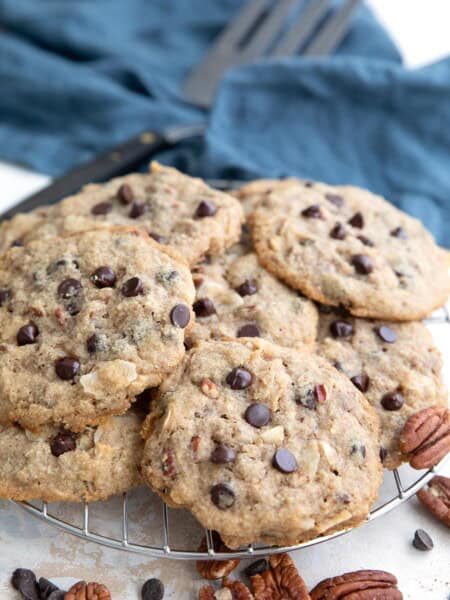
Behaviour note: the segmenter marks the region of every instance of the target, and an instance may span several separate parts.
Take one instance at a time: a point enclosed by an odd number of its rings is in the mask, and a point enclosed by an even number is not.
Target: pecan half
[[[428,483],[428,486],[421,489],[417,494],[419,499],[433,515],[443,522],[446,526],[450,528],[450,477],[436,476]]]
[[[64,600],[111,600],[111,596],[109,591],[104,585],[94,582],[88,583],[81,581],[72,586],[64,596]]]
[[[229,574],[236,568],[240,561],[239,559],[231,559],[227,560],[202,560],[196,561],[196,567],[198,572],[204,579],[211,580],[221,579]],[[229,550],[222,541],[219,534],[213,530],[212,537],[214,551],[223,553],[229,551]],[[198,549],[199,552],[207,552],[207,546],[206,535],[202,540]]]
[[[222,584],[222,588],[216,592],[212,586],[205,586],[200,589],[199,596],[199,600],[225,600],[225,598],[228,600],[253,600],[254,598],[246,585],[239,581],[232,581],[224,577]],[[224,592],[228,589],[228,593]]]
[[[361,570],[326,579],[319,583],[311,592],[311,600],[333,600],[351,598],[351,600],[402,600],[403,596],[397,587],[397,580],[395,576],[387,572],[376,570]]]
[[[269,557],[269,570],[251,577],[251,581],[255,600],[311,600],[305,583],[298,572],[291,558],[286,554],[280,554]]]
[[[400,448],[403,453],[411,455],[409,463],[413,468],[418,469],[430,468],[439,462],[450,450],[450,410],[442,407],[431,407],[422,410],[410,417],[404,425],[400,438]]]

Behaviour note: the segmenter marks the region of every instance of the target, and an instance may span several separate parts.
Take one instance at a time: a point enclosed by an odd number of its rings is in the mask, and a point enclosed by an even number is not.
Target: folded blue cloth
[[[349,183],[363,186],[384,195],[410,213],[422,219],[443,245],[450,246],[450,171],[447,164],[450,145],[450,59],[419,70],[406,70],[393,43],[365,6],[358,10],[351,31],[335,56],[317,60],[298,57],[260,60],[257,64],[230,71],[222,83],[211,114],[185,103],[180,92],[180,83],[217,34],[243,4],[242,0],[101,0],[95,2],[40,0],[0,0],[0,158],[16,161],[56,176],[125,138],[149,128],[159,131],[174,124],[209,123],[205,145],[193,144],[160,156],[163,160],[202,176],[242,178],[293,175],[335,183]]]

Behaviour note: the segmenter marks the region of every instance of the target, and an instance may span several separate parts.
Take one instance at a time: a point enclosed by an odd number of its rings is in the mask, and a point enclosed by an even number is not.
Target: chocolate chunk
[[[397,391],[393,391],[386,394],[382,397],[381,403],[384,409],[391,411],[395,411],[400,410],[403,405],[405,400],[401,393]]]
[[[162,235],[158,234],[154,232],[150,232],[149,235],[152,239],[161,244],[168,244],[168,238]]]
[[[350,450],[350,455],[356,454],[360,454],[364,459],[366,456],[366,449],[364,445],[359,443],[357,444],[353,444]]]
[[[329,234],[331,238],[339,240],[342,240],[346,238],[347,234],[346,228],[340,223],[339,222],[331,229],[330,234]]]
[[[141,279],[137,277],[132,277],[125,282],[122,287],[122,294],[126,297],[134,297],[139,295],[143,295],[145,292],[143,283]]]
[[[363,235],[360,235],[356,237],[366,246],[370,247],[374,247],[375,245],[373,241],[369,238]]]
[[[212,201],[204,200],[206,201],[201,201],[198,205],[195,213],[195,217],[198,218],[211,217],[215,215],[217,211],[216,205]]]
[[[10,290],[4,289],[0,289],[0,306],[1,306],[10,298],[11,294]]]
[[[205,297],[198,300],[193,304],[193,309],[197,317],[202,318],[210,316],[216,312],[216,310],[213,301],[209,298]]]
[[[136,219],[142,216],[149,211],[149,207],[146,203],[142,203],[134,202],[131,208],[129,213],[129,217],[133,219]]]
[[[350,381],[362,392],[366,392],[368,388],[370,382],[369,378],[365,373],[361,373],[361,374],[353,376]]]
[[[241,327],[240,327],[238,331],[237,332],[237,337],[261,337],[261,333],[260,330],[256,324],[247,324]]]
[[[219,509],[224,510],[229,508],[233,506],[235,502],[235,494],[231,486],[226,483],[220,483],[213,486],[210,491],[211,500]]]
[[[292,453],[288,449],[281,448],[275,452],[272,463],[274,467],[283,473],[289,473],[294,472],[297,468],[297,463],[296,459]]]
[[[60,432],[54,436],[51,441],[50,444],[51,451],[54,456],[57,457],[67,452],[74,451],[76,448],[76,439],[74,434],[70,432]]]
[[[315,204],[308,207],[301,212],[301,215],[307,218],[311,218],[322,219],[324,218],[323,215],[321,208],[319,204]]]
[[[89,337],[86,343],[86,347],[88,352],[90,353],[94,353],[97,351],[98,345],[98,337],[95,333],[93,335]]]
[[[142,600],[162,600],[164,596],[164,586],[160,579],[152,578],[147,580],[143,586],[141,592]]]
[[[413,546],[417,549],[421,551],[428,551],[433,550],[434,544],[432,539],[428,533],[422,529],[419,529],[415,531],[413,542]]]
[[[58,286],[57,290],[58,296],[64,299],[68,299],[73,297],[79,294],[81,289],[81,281],[71,278],[69,278],[62,281]]]
[[[54,364],[56,373],[59,378],[66,381],[74,379],[78,375],[80,371],[80,363],[77,358],[67,356],[56,360]]]
[[[190,320],[190,313],[189,309],[186,305],[182,304],[178,304],[173,307],[170,313],[170,318],[173,325],[181,328],[185,328],[188,324]]]
[[[126,205],[130,205],[134,198],[134,194],[133,190],[130,185],[125,183],[120,186],[118,190],[117,195],[121,204]]]
[[[235,450],[223,444],[220,444],[216,446],[211,455],[211,461],[215,464],[223,464],[233,462],[236,460],[237,455]]]
[[[112,211],[113,207],[112,203],[106,202],[102,202],[97,204],[92,207],[91,212],[94,215],[105,215]]]
[[[270,421],[271,415],[271,411],[265,404],[255,403],[248,406],[245,412],[244,416],[246,421],[251,425],[256,428],[260,428],[266,425]]]
[[[115,273],[111,267],[107,266],[101,266],[94,271],[91,275],[91,280],[97,288],[103,288],[114,287],[116,281],[116,277]]]
[[[347,338],[353,335],[353,327],[351,323],[342,320],[338,320],[330,323],[330,327],[329,328],[331,333],[333,337],[338,338]]]
[[[332,204],[339,208],[343,206],[344,201],[343,197],[339,195],[330,193],[325,193],[325,198]]]
[[[248,565],[244,571],[244,572],[249,578],[255,575],[263,573],[269,569],[268,561],[264,558],[255,561]]]
[[[356,212],[348,221],[348,223],[353,227],[362,229],[364,226],[364,220],[363,216],[360,212]]]
[[[239,295],[243,297],[255,294],[257,291],[257,286],[255,281],[247,279],[239,287],[235,289]]]
[[[31,570],[19,568],[14,571],[11,579],[11,583],[14,588],[20,592],[25,600],[40,600],[40,594],[35,574]]]
[[[385,325],[381,325],[374,328],[375,333],[379,336],[380,339],[387,343],[394,343],[397,339],[397,334],[394,330],[389,327]]]
[[[20,328],[17,333],[16,339],[19,346],[22,346],[35,343],[36,339],[39,334],[39,331],[36,325],[32,321],[30,323]]]
[[[390,234],[391,236],[396,237],[400,239],[408,239],[408,235],[405,229],[400,226],[391,231]]]
[[[383,464],[384,461],[387,457],[388,453],[386,449],[384,447],[380,446],[379,453],[380,460]]]
[[[226,379],[226,383],[234,390],[240,390],[244,389],[248,387],[252,384],[253,378],[251,373],[242,367],[236,367],[227,375]]]
[[[371,273],[373,270],[373,265],[371,259],[366,255],[361,254],[357,254],[352,256],[352,260],[351,261],[357,273],[366,275]]]

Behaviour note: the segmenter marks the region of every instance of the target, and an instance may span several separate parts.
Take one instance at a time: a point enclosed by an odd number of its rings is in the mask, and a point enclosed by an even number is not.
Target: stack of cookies
[[[449,260],[420,223],[366,190],[294,180],[256,181],[229,195],[169,168],[153,163],[149,174],[134,174],[86,188],[56,205],[18,216],[0,226],[0,495],[5,498],[86,501],[105,498],[145,482],[171,506],[188,508],[204,527],[217,531],[230,548],[261,541],[281,545],[293,544],[363,522],[377,496],[384,466],[391,469],[406,461],[421,469],[437,463],[450,449],[450,417],[447,394],[441,378],[441,359],[421,319],[445,302],[450,292]]]

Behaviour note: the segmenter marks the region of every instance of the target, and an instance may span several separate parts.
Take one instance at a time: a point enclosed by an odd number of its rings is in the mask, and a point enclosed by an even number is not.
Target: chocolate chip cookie
[[[327,314],[321,313],[319,323],[318,353],[327,359],[340,371],[345,374],[364,395],[378,413],[381,424],[381,441],[380,456],[385,466],[390,469],[396,468],[403,462],[408,460],[408,456],[403,455],[399,447],[400,435],[408,418],[422,409],[432,406],[447,407],[448,397],[441,376],[442,363],[439,351],[435,348],[431,336],[425,326],[420,322],[404,323],[390,323],[354,318],[339,311],[331,311],[326,307]]]
[[[112,495],[121,493],[142,483],[138,470],[143,448],[143,442],[140,433],[143,418],[131,411],[125,415],[106,419],[98,426],[88,428],[77,434],[68,431],[61,427],[45,425],[39,433],[33,433],[16,425],[0,425],[0,497],[17,500],[76,501],[92,501],[106,498]]]
[[[262,340],[245,339],[219,342],[202,342],[188,353],[178,370],[164,382],[144,427],[146,442],[142,467],[143,478],[172,506],[188,508],[203,526],[218,531],[225,544],[232,548],[260,540],[278,545],[291,544],[360,523],[366,516],[377,494],[381,479],[381,464],[379,459],[378,418],[360,392],[347,379],[324,360],[305,350],[283,348]]]
[[[261,263],[277,276],[312,299],[330,305],[341,305],[357,316],[394,320],[412,320],[424,317],[437,307],[444,304],[450,292],[447,253],[437,247],[432,237],[419,222],[405,214],[380,197],[357,187],[332,187],[322,183],[300,182],[274,186],[268,193],[264,191],[250,219],[253,241]]]
[[[117,227],[52,238],[51,243],[47,240],[36,240],[23,247],[12,248],[0,258],[0,422],[17,422],[30,429],[36,429],[47,422],[62,423],[72,430],[81,430],[87,425],[97,423],[100,417],[125,412],[135,396],[147,388],[159,384],[166,373],[175,367],[184,356],[184,333],[191,320],[191,306],[195,293],[189,269],[181,258],[158,244],[141,231]]]

